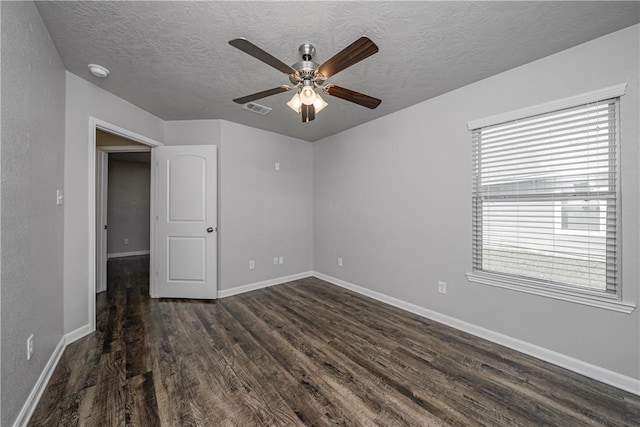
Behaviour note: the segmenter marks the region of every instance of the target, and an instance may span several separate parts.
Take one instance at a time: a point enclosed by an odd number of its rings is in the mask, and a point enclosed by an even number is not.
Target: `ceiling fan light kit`
[[[301,99],[300,93],[296,93],[287,104],[293,111],[297,113],[301,113],[301,107],[304,103]],[[313,105],[316,113],[320,112],[321,110],[325,108],[328,104],[320,95],[316,93],[315,98],[312,103],[306,105]]]
[[[301,114],[302,123],[307,123],[315,119],[315,115],[328,105],[316,90],[322,90],[325,94],[346,100],[374,110],[382,101],[376,98],[334,85],[324,85],[325,81],[330,77],[378,52],[378,47],[368,38],[363,36],[347,47],[320,65],[312,60],[315,53],[315,47],[309,44],[304,44],[299,47],[299,52],[303,60],[289,66],[284,63],[244,38],[239,38],[229,41],[230,45],[242,51],[288,75],[290,81],[294,86],[285,85],[234,99],[234,102],[241,104],[288,91],[296,88],[296,93],[287,104],[294,112]]]

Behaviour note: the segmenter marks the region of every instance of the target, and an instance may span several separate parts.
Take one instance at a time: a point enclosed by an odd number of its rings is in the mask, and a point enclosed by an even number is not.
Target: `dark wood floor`
[[[134,257],[109,261],[109,290],[98,297],[98,331],[68,346],[31,420],[31,426],[249,426],[278,425],[351,426],[528,425],[579,426],[585,425],[640,426],[640,398],[508,349],[383,304],[313,278],[309,278],[216,301],[149,300],[148,295],[148,257]]]

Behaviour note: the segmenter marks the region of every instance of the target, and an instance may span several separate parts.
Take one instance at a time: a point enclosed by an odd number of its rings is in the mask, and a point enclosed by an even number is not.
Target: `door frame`
[[[96,130],[99,129],[109,133],[117,135],[148,146],[152,148],[165,145],[160,142],[137,133],[94,117],[89,117],[88,136],[88,178],[89,182],[88,189],[88,252],[89,256],[88,287],[88,309],[90,332],[95,331],[96,327],[96,223],[96,155],[97,150],[96,143]],[[155,189],[154,168],[153,161],[151,167],[150,220],[151,226],[150,234],[150,285],[155,282],[155,277],[151,272],[155,270],[154,250],[155,230]]]
[[[108,157],[109,153],[129,153],[151,152],[151,146],[102,146],[96,148],[96,218],[98,219],[96,225],[96,293],[106,291],[107,275],[107,233],[104,232],[103,224],[108,224],[107,218],[108,206],[108,178],[109,174],[108,163]]]

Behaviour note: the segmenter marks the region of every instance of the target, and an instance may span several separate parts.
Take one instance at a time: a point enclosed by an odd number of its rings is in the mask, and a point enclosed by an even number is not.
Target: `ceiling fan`
[[[302,60],[290,66],[284,63],[244,38],[237,38],[229,41],[230,45],[242,51],[288,75],[289,79],[293,86],[283,85],[232,100],[239,104],[245,104],[266,97],[296,89],[296,95],[286,104],[302,116],[302,122],[309,122],[315,119],[315,114],[328,105],[315,90],[319,89],[326,94],[346,100],[374,110],[381,102],[381,100],[352,90],[331,84],[324,84],[328,78],[378,52],[378,46],[368,38],[363,36],[320,65],[312,60],[315,53],[315,47],[310,44],[304,44],[299,47]]]

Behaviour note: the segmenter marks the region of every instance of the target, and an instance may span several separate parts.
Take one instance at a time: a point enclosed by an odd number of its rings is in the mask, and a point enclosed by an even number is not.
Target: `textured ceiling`
[[[336,133],[476,81],[640,22],[640,2],[329,2],[123,2],[99,1],[95,2],[38,2],[37,6],[68,70],[166,120],[197,119],[223,119],[311,141]],[[384,101],[375,111],[326,95],[329,106],[317,115],[315,121],[305,124],[285,104],[291,96],[291,92],[256,101],[274,109],[265,117],[246,111],[232,102],[234,98],[289,83],[287,76],[228,45],[230,39],[243,36],[289,65],[299,61],[298,45],[311,42],[317,49],[316,62],[321,63],[362,35],[367,35],[380,47],[379,53],[332,77],[329,82],[380,98]],[[88,63],[102,64],[112,71],[106,80],[93,77],[86,68]]]

